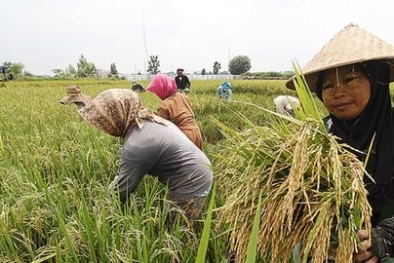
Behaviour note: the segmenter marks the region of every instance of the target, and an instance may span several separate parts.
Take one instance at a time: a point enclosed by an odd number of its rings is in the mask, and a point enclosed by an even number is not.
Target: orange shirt
[[[171,95],[162,101],[162,102],[158,109],[158,114],[159,116],[172,122],[177,125],[179,129],[183,131],[188,138],[195,143],[196,146],[202,150],[203,146],[203,141],[201,132],[196,122],[194,113],[190,102],[187,96],[179,92],[176,92]]]

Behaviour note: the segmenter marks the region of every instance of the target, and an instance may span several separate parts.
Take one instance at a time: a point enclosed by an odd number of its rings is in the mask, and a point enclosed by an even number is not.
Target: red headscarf
[[[147,90],[156,94],[159,98],[163,100],[170,96],[172,94],[176,92],[177,92],[177,86],[176,84],[175,79],[163,74],[157,74],[147,88]]]

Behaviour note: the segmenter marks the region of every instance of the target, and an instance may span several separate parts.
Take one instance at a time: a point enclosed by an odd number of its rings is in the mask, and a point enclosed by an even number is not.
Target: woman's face
[[[322,83],[322,96],[323,102],[328,111],[338,119],[341,120],[351,120],[358,117],[364,110],[371,96],[371,85],[368,78],[364,72],[353,65],[350,65],[327,70],[323,72]]]

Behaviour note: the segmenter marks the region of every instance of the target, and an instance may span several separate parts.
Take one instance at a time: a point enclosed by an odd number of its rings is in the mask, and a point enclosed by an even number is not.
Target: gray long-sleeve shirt
[[[141,130],[136,124],[125,139],[121,156],[121,162],[118,176],[113,183],[118,188],[121,201],[124,202],[135,189],[144,176],[148,174],[155,176],[163,184],[168,185],[170,198],[181,201],[199,196],[207,190],[212,185],[213,175],[211,168],[211,163],[204,153],[189,140],[181,130],[172,123],[167,120],[165,125],[145,120]]]

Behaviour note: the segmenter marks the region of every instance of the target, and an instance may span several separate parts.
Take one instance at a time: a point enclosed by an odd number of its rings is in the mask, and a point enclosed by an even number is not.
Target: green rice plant
[[[205,261],[206,256],[208,247],[210,231],[212,222],[212,216],[213,212],[216,189],[216,185],[214,185],[212,192],[211,199],[210,201],[206,219],[204,223],[204,226],[203,231],[198,249],[197,256],[195,262],[198,263],[204,263]]]
[[[257,256],[258,236],[258,232],[260,225],[261,202],[261,195],[260,193],[257,204],[256,212],[253,223],[252,231],[250,235],[247,252],[246,257],[246,263],[252,263],[256,262]]]
[[[271,112],[272,117],[265,127],[259,127],[239,112],[238,116],[243,119],[249,128],[240,134],[214,118],[213,121],[220,127],[223,134],[228,141],[216,155],[215,164],[224,171],[217,178],[218,184],[233,191],[225,193],[226,201],[221,209],[219,217],[231,230],[231,247],[235,252],[238,261],[243,262],[248,254],[248,244],[254,237],[251,232],[257,215],[260,222],[258,245],[259,259],[274,262],[291,262],[293,247],[300,246],[300,252],[297,262],[327,262],[330,245],[337,245],[336,262],[351,262],[353,252],[358,241],[356,231],[362,227],[370,231],[371,209],[367,200],[367,193],[363,184],[364,166],[349,150],[348,146],[338,143],[335,137],[326,131],[317,107],[301,74],[297,71],[297,90],[303,109],[296,112],[298,119],[284,116]],[[261,214],[256,215],[256,206],[261,192]]]
[[[197,259],[200,242],[208,240],[183,224],[183,216],[169,230],[165,223],[166,214],[172,209],[167,201],[165,188],[153,178],[145,177],[130,199],[127,207],[121,206],[118,199],[107,199],[107,187],[117,172],[122,141],[100,132],[82,122],[77,113],[75,105],[65,106],[59,103],[68,85],[79,85],[83,91],[93,97],[105,89],[117,87],[130,89],[131,81],[111,80],[63,80],[59,81],[15,81],[7,83],[7,88],[0,90],[0,170],[2,176],[0,182],[0,262],[192,262]],[[236,133],[235,141],[246,136],[242,130],[256,126],[264,126],[272,121],[272,115],[251,105],[258,105],[263,108],[272,109],[272,100],[276,95],[283,94],[284,81],[233,80],[234,100],[245,103],[227,103],[216,98],[216,89],[221,81],[193,81],[190,97],[206,142],[204,148],[213,165],[215,180],[222,182],[223,171],[239,176],[244,166],[222,168],[213,157],[231,142],[223,136],[224,129],[212,122],[212,118],[217,119]],[[232,229],[228,223],[218,216],[227,198],[228,186],[217,183],[216,192],[211,198],[212,210],[207,248],[201,250],[206,252],[205,261],[226,262],[232,258],[231,237]],[[161,101],[151,92],[140,94],[144,104],[155,111]],[[248,148],[236,150],[243,156],[252,157],[259,152]],[[293,129],[291,124],[286,131],[277,128],[278,134],[289,134]],[[257,205],[257,197],[250,209],[254,210]],[[256,261],[261,261],[261,255],[256,255]],[[142,84],[147,87],[148,80]],[[260,162],[255,158],[257,167]],[[203,218],[202,223],[209,224]],[[248,116],[248,123],[243,116]],[[288,124],[288,120],[280,120]]]

